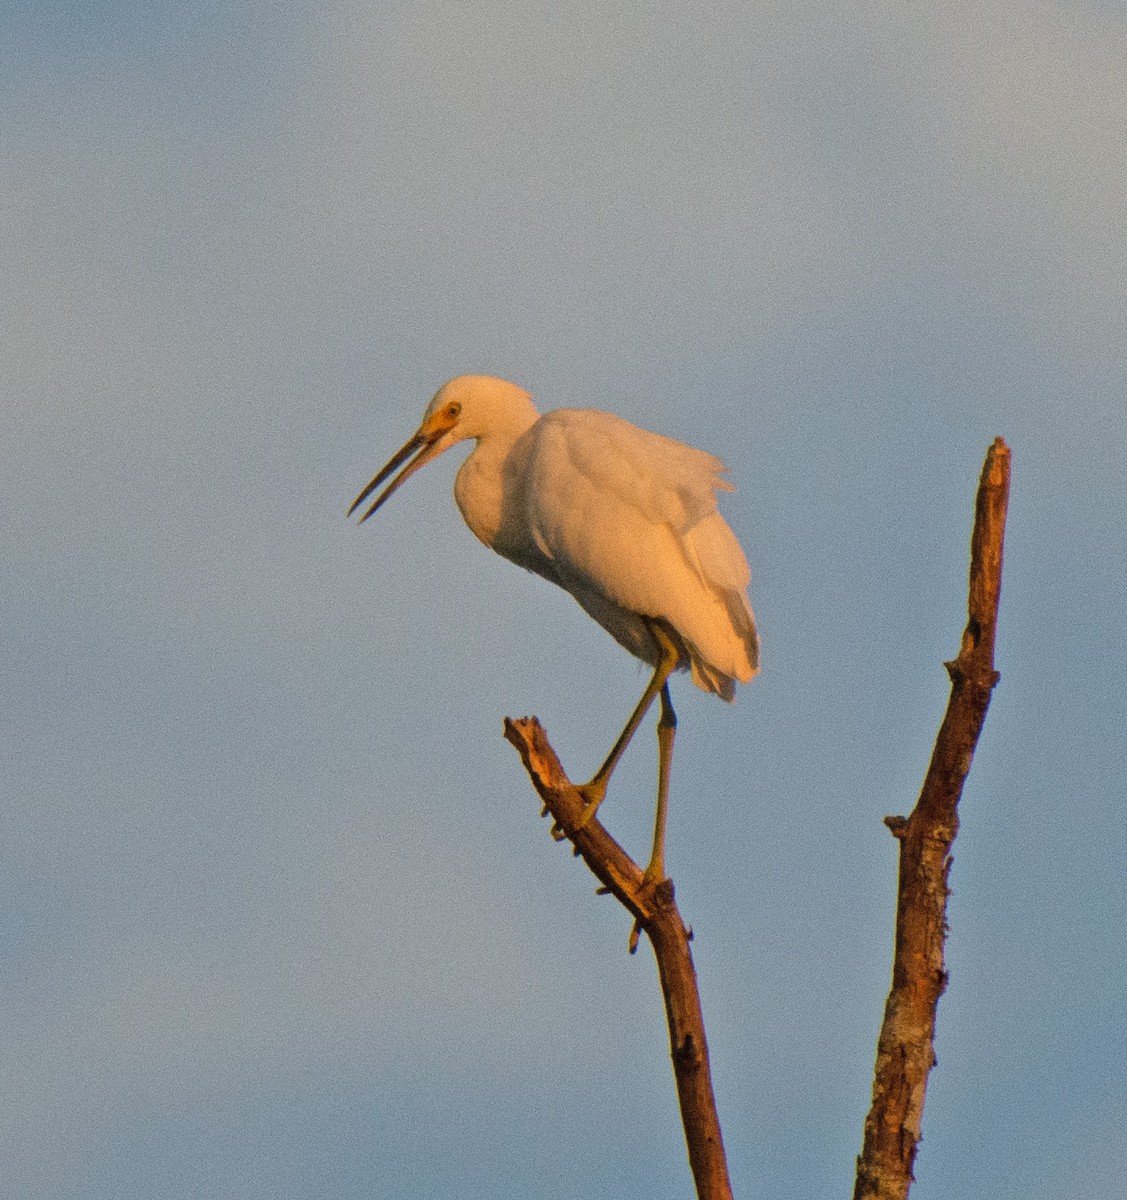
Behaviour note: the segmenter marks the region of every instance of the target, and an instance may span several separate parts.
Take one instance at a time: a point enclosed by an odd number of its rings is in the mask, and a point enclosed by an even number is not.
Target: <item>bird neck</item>
[[[506,503],[506,491],[512,487],[512,473],[506,466],[521,440],[538,419],[538,414],[529,400],[526,409],[514,407],[505,414],[506,420],[492,425],[487,432],[477,437],[474,449],[459,470],[455,480],[454,493],[456,502],[466,523],[474,534],[486,545],[496,549]]]

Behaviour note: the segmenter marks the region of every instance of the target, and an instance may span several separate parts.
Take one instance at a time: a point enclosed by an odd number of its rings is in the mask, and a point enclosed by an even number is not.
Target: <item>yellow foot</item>
[[[642,887],[651,887],[659,883],[663,882],[666,878],[663,862],[656,862],[651,860],[644,871],[642,883]]]
[[[561,841],[566,839],[569,835],[584,829],[590,822],[604,799],[606,791],[606,783],[596,778],[586,784],[578,785],[576,789],[584,800],[584,808],[578,819],[570,831],[566,831],[558,823],[553,825],[550,832],[554,840]]]
[[[578,786],[577,790],[585,801],[585,807],[574,827],[575,831],[585,828],[589,823],[602,803],[606,793],[606,781],[599,781],[597,777],[586,784]]]

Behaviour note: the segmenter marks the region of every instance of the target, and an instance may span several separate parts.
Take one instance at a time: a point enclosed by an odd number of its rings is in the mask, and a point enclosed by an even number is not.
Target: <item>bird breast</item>
[[[454,488],[455,500],[468,527],[482,543],[516,564],[558,582],[548,560],[537,544],[528,523],[526,497],[528,482],[528,436],[502,441],[497,438],[481,438],[457,474]]]

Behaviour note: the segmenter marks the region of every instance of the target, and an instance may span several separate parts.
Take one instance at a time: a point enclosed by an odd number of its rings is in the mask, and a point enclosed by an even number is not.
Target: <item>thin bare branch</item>
[[[653,946],[666,1008],[672,1058],[690,1164],[699,1200],[731,1200],[732,1195],[710,1074],[708,1052],[698,989],[689,945],[691,933],[684,924],[676,906],[672,881],[648,882],[639,868],[595,817],[577,829],[585,808],[583,798],[568,778],[537,719],[505,720],[505,736],[518,750],[534,786],[558,828],[569,839],[607,892],[615,895],[635,919],[630,951],[636,947],[639,930],[645,933]]]
[[[935,1062],[934,1043],[936,1009],[947,982],[944,956],[950,851],[958,829],[957,807],[996,682],[994,654],[1010,476],[1010,450],[999,437],[988,450],[977,493],[969,581],[968,621],[958,658],[945,664],[952,682],[950,698],[917,805],[909,817],[887,817],[886,823],[901,845],[893,976],[877,1048],[872,1107],[865,1121],[862,1153],[857,1162],[854,1200],[906,1200],[913,1177],[913,1165],[920,1136],[927,1078]]]

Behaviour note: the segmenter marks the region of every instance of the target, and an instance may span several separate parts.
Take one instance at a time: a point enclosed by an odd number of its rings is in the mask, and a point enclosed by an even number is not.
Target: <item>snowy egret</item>
[[[586,802],[585,825],[603,800],[611,774],[654,699],[660,695],[658,788],[653,850],[645,875],[650,881],[664,879],[664,833],[675,721],[667,680],[676,669],[688,669],[697,687],[732,701],[736,683],[748,683],[759,670],[759,642],[747,590],[751,572],[738,541],[717,510],[716,490],[733,490],[717,457],[635,426],[613,414],[587,409],[563,409],[540,415],[528,393],[511,382],[469,374],[449,381],[434,396],[417,431],[360,493],[349,510],[349,516],[397,471],[359,520],[367,521],[414,472],[462,440],[477,442],[456,475],[453,495],[466,523],[480,541],[509,560],[561,586],[628,651],[654,668],[652,679],[601,767],[580,790]]]

